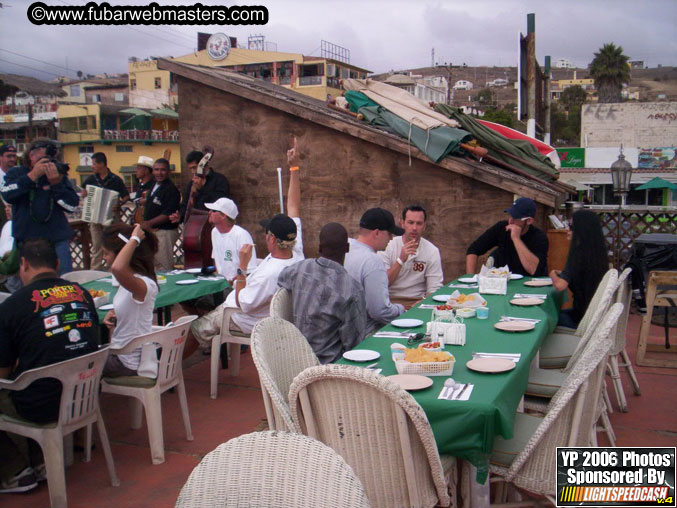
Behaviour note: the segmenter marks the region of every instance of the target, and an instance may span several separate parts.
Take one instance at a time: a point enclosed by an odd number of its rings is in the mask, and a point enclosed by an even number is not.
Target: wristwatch
[[[237,275],[241,275],[245,277],[247,276],[246,272],[245,272],[240,268],[238,266],[237,271]]]

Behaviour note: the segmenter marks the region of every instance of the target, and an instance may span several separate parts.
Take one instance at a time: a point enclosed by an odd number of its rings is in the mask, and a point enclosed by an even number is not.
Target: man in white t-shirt
[[[233,282],[234,289],[228,296],[224,304],[208,314],[193,322],[190,335],[196,340],[189,340],[185,349],[184,357],[189,356],[198,345],[205,346],[216,336],[220,334],[223,315],[226,308],[240,309],[233,314],[229,324],[230,330],[249,334],[257,321],[269,316],[271,299],[278,288],[278,276],[284,268],[304,259],[301,222],[300,217],[300,184],[296,140],[293,148],[286,153],[290,167],[290,180],[287,201],[288,215],[278,214],[271,219],[267,219],[260,222],[265,229],[265,242],[270,254],[248,275],[247,270],[254,251],[254,244],[244,244],[239,253],[239,264]]]
[[[403,211],[400,224],[404,230],[404,235],[393,238],[384,251],[379,252],[385,264],[388,276],[389,286],[389,293],[391,301],[403,304],[408,307],[428,295],[438,290],[443,284],[443,274],[439,249],[422,236],[426,226],[427,212],[421,205],[409,205]]]
[[[236,276],[240,263],[239,253],[243,245],[253,245],[253,240],[250,234],[243,228],[235,224],[238,213],[238,209],[235,203],[229,198],[221,198],[212,203],[204,203],[209,210],[209,222],[215,226],[211,231],[212,245],[212,256],[215,262],[217,272],[225,277],[232,284]],[[251,273],[257,265],[255,246],[252,250],[252,255],[246,269],[246,273]]]

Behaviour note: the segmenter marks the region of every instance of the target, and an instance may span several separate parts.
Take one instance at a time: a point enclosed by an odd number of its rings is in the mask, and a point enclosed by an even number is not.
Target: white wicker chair
[[[260,320],[253,328],[251,345],[253,359],[258,372],[262,388],[262,394],[270,430],[284,430],[292,432],[296,431],[292,419],[288,399],[289,389],[294,378],[306,368],[319,365],[319,361],[305,338],[295,326],[287,321],[278,317],[271,317]]]
[[[561,327],[557,327],[553,333],[546,337],[539,351],[539,364],[541,368],[550,369],[558,369],[565,368],[573,356],[578,355],[594,332],[595,324],[600,322],[601,318],[607,310],[617,286],[618,274],[617,270],[611,268],[600,282],[587,309],[576,330]]]
[[[132,397],[132,428],[140,428],[142,419],[141,404],[145,410],[152,460],[152,464],[161,464],[165,461],[161,403],[161,394],[176,386],[187,440],[193,441],[182,369],[182,355],[190,324],[198,316],[183,316],[174,324],[135,338],[124,347],[119,349],[110,349],[111,354],[130,354],[145,343],[156,343],[162,348],[159,363],[157,379],[138,376],[130,376],[103,378],[101,385],[104,392]]]
[[[353,469],[362,483],[372,506],[382,508],[450,506],[449,480],[455,481],[456,472],[455,461],[452,457],[440,458],[432,431],[424,411],[412,396],[392,381],[370,370],[346,365],[324,365],[308,368],[295,378],[290,389],[289,399],[293,418],[298,430],[325,443],[338,452]]]
[[[82,284],[95,280],[111,276],[110,272],[101,271],[97,270],[77,270],[66,273],[61,276],[62,278],[75,283]]]
[[[273,296],[270,307],[270,316],[280,318],[292,323],[294,322],[293,315],[293,303],[291,294],[286,288],[279,288]]]
[[[615,304],[598,328],[600,339],[590,343],[560,389],[550,403],[544,417],[523,413],[517,413],[514,428],[514,437],[510,440],[496,438],[491,459],[490,472],[498,478],[530,492],[546,497],[555,505],[556,463],[553,457],[557,446],[581,447],[588,446],[596,415],[607,356],[613,342],[609,336],[623,310],[621,304]],[[491,506],[501,506],[497,502]]]
[[[312,508],[370,508],[362,486],[349,465],[333,450],[320,442],[299,434],[275,431],[264,431],[244,435],[233,439],[219,446],[207,455],[193,471],[182,489],[175,508]]]
[[[86,427],[87,446],[84,461],[89,462],[91,455],[91,424],[96,422],[112,486],[119,486],[109,442],[99,406],[99,388],[102,372],[108,353],[108,348],[62,362],[24,372],[12,381],[0,379],[0,388],[10,390],[23,390],[36,380],[50,378],[59,380],[62,385],[59,415],[57,422],[42,425],[0,414],[0,430],[20,435],[35,440],[41,447],[44,455],[51,508],[67,508],[67,500],[64,462],[64,437],[81,428]]]
[[[627,324],[632,295],[629,280],[629,276],[632,270],[631,268],[626,268],[619,278],[619,283],[616,295],[615,301],[624,305],[624,312],[620,318],[616,329],[615,342],[610,353],[609,360],[607,367],[607,372],[611,377],[620,410],[624,412],[628,411],[627,402],[621,380],[620,373],[620,368],[624,367],[627,371],[634,389],[636,396],[642,393],[631,362],[626,349],[626,340]]]

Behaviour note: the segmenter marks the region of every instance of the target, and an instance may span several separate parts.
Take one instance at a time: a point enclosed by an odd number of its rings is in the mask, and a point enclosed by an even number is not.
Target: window
[[[115,97],[114,98],[115,102],[124,102],[124,93],[115,93]]]
[[[71,85],[70,88],[70,96],[73,97],[79,97],[80,95],[80,85]]]
[[[299,73],[300,77],[299,82],[300,86],[317,85],[322,85],[322,77],[324,73],[324,64],[314,64],[312,65],[303,65],[299,66]]]
[[[136,79],[130,79],[130,90],[136,90]]]
[[[162,87],[161,79],[160,77],[156,77],[154,80],[154,88],[157,89],[161,89]]]
[[[94,153],[94,149],[93,145],[83,145],[79,147],[78,148],[79,153],[87,153],[92,154]]]
[[[99,94],[94,94],[92,97],[92,102],[96,103],[100,103],[101,101],[101,95]]]
[[[131,145],[116,145],[116,152],[133,152],[133,146]]]

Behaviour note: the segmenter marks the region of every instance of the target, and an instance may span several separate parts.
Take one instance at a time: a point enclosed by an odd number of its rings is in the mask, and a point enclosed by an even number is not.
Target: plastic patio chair
[[[233,439],[219,446],[207,455],[193,471],[182,489],[175,508],[270,508],[274,507],[295,508],[366,508],[370,506],[361,484],[348,464],[333,450],[320,442],[300,434],[274,431],[264,431],[247,434]]]
[[[221,352],[221,344],[228,343],[228,350],[229,366],[228,371],[230,375],[235,376],[239,375],[241,347],[241,345],[250,345],[251,341],[251,335],[244,333],[230,330],[230,317],[240,309],[226,307],[224,310],[221,323],[220,334],[213,337],[211,344],[210,371],[210,398],[216,399],[218,391],[218,377],[220,368],[219,364]]]
[[[251,346],[253,359],[259,375],[269,428],[273,430],[284,430],[292,432],[296,431],[292,419],[288,399],[289,389],[294,378],[306,368],[319,365],[319,361],[305,338],[295,326],[287,321],[278,317],[270,317],[261,320],[255,325],[252,334]]]
[[[111,276],[110,272],[101,271],[97,270],[76,270],[63,274],[61,277],[66,280],[80,284],[83,284],[95,280]]]
[[[24,372],[12,381],[0,379],[0,388],[15,391],[24,389],[36,380],[50,378],[60,380],[62,388],[58,421],[46,424],[37,424],[29,421],[0,414],[0,430],[13,433],[35,440],[42,449],[45,462],[51,508],[67,508],[66,481],[64,463],[64,437],[81,428],[86,427],[87,444],[84,461],[89,462],[91,455],[91,424],[96,422],[112,486],[119,486],[119,480],[116,473],[109,442],[99,405],[99,388],[102,372],[109,351],[105,347],[96,352],[58,363]]]
[[[119,349],[110,349],[110,354],[130,354],[143,345],[149,343],[154,343],[160,346],[162,350],[160,357],[157,379],[139,376],[103,377],[102,384],[102,392],[132,397],[132,428],[141,428],[141,404],[145,411],[151,452],[152,464],[162,464],[165,460],[161,400],[161,394],[176,386],[187,440],[193,440],[182,368],[182,355],[190,324],[198,316],[183,316],[174,324],[135,338],[124,347]]]
[[[273,296],[270,306],[270,316],[280,318],[292,323],[294,322],[293,315],[293,303],[291,294],[286,288],[279,288]]]
[[[556,463],[553,459],[556,446],[579,447],[588,446],[591,434],[594,430],[596,413],[601,393],[601,388],[607,357],[613,342],[609,336],[622,311],[622,305],[615,304],[599,327],[601,339],[590,343],[560,389],[550,403],[544,417],[517,412],[514,427],[514,437],[508,441],[497,436],[491,458],[490,472],[493,482],[497,480],[507,482],[527,491],[546,497],[555,505]],[[504,501],[504,490],[500,489],[492,506],[512,506],[500,504]]]
[[[450,482],[456,484],[456,461],[451,457],[440,457],[432,431],[424,410],[409,393],[387,378],[367,369],[351,366],[330,364],[308,368],[295,378],[290,389],[289,399],[294,422],[299,431],[328,445],[340,454],[353,469],[363,485],[372,506],[385,508],[450,506],[452,501],[449,491]]]

